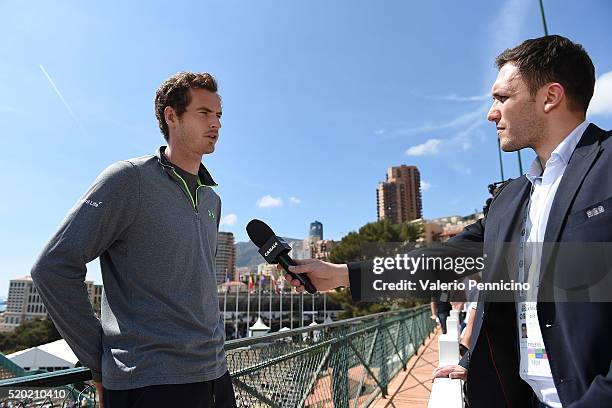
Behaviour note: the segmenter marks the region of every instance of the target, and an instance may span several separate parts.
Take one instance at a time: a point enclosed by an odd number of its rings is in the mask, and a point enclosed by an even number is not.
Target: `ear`
[[[167,124],[169,128],[174,127],[175,127],[178,121],[178,116],[176,115],[176,111],[170,106],[166,106],[164,110],[164,117]]]
[[[549,113],[558,107],[565,98],[565,91],[562,85],[558,83],[550,83],[545,85],[541,91],[544,93],[544,112]]]

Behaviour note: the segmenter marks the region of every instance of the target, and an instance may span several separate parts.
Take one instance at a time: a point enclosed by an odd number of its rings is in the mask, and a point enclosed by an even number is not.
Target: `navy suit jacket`
[[[545,250],[542,256],[537,308],[540,327],[547,353],[554,382],[564,407],[580,408],[612,407],[612,303],[555,301],[552,285],[557,281],[578,281],[585,275],[575,270],[568,274],[568,268],[559,268],[555,261],[559,255]],[[545,242],[612,242],[612,132],[606,132],[590,123],[573,152],[556,193],[547,223]],[[470,408],[529,407],[534,403],[534,395],[529,385],[520,378],[516,307],[512,298],[507,302],[489,302],[484,294],[476,312],[470,349],[459,363],[468,369],[468,379],[466,383],[466,398]],[[530,191],[531,183],[523,176],[508,184],[492,202],[486,217],[469,226],[460,234],[448,241],[448,248],[470,242],[483,242],[485,254],[492,254],[482,273],[483,282],[512,278],[516,273],[517,265],[508,265],[502,251],[496,250],[496,246],[517,241]],[[349,276],[354,300],[360,298],[361,267],[356,264],[349,264]],[[600,205],[605,211],[590,217],[585,212]],[[453,279],[446,276],[439,276],[444,280]]]

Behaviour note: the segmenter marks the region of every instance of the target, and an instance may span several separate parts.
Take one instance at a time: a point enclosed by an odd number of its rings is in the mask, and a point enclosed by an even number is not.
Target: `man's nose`
[[[210,122],[210,127],[213,129],[219,129],[222,127],[220,118],[216,116],[214,116],[212,120]]]
[[[495,101],[488,112],[487,116],[487,120],[494,122],[500,121],[499,120],[501,116],[500,112],[496,105]]]

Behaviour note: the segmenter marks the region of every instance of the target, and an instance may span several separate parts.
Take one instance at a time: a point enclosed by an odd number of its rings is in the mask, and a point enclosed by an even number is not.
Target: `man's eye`
[[[497,96],[493,98],[495,99],[493,100],[497,100],[501,102],[502,103],[503,103],[509,98],[506,96]]]

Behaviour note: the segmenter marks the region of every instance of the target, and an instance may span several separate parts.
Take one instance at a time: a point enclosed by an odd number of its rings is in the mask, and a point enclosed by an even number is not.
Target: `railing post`
[[[346,329],[342,328],[335,333],[336,338],[342,339],[332,347],[332,355],[330,359],[332,371],[332,397],[335,408],[349,408],[349,399],[348,401],[349,389],[348,373],[349,365],[348,340],[346,337]]]
[[[387,386],[389,382],[388,362],[389,350],[387,346],[387,342],[390,341],[390,333],[388,330],[384,330],[384,319],[379,319],[379,332],[382,336],[381,340],[381,350],[380,373],[380,382],[383,386],[382,391],[383,398],[387,396]]]
[[[408,358],[407,357],[407,351],[405,329],[405,320],[403,319],[398,322],[397,335],[397,339],[395,345],[397,352],[402,364],[403,371],[406,371]]]
[[[436,378],[433,383],[428,404],[428,408],[463,408],[463,403],[462,388],[463,382],[457,379],[441,378]],[[458,311],[452,310],[447,320],[447,334],[440,335],[438,339],[439,345],[439,366],[451,364],[456,364],[459,360],[459,349],[458,345],[459,333],[459,320]]]
[[[420,343],[419,347],[425,345],[426,340],[428,336],[426,335],[427,331],[425,325],[426,327],[426,323],[423,317],[423,313],[419,313],[415,318],[417,320],[418,334],[418,339]]]
[[[449,317],[447,319],[447,334],[449,334],[457,338],[459,337],[459,311],[455,310],[451,310],[450,313]]]
[[[459,337],[458,328],[458,311],[451,311],[451,315],[447,319],[447,333],[439,335],[439,365],[456,364],[459,360],[459,350],[458,341]]]

